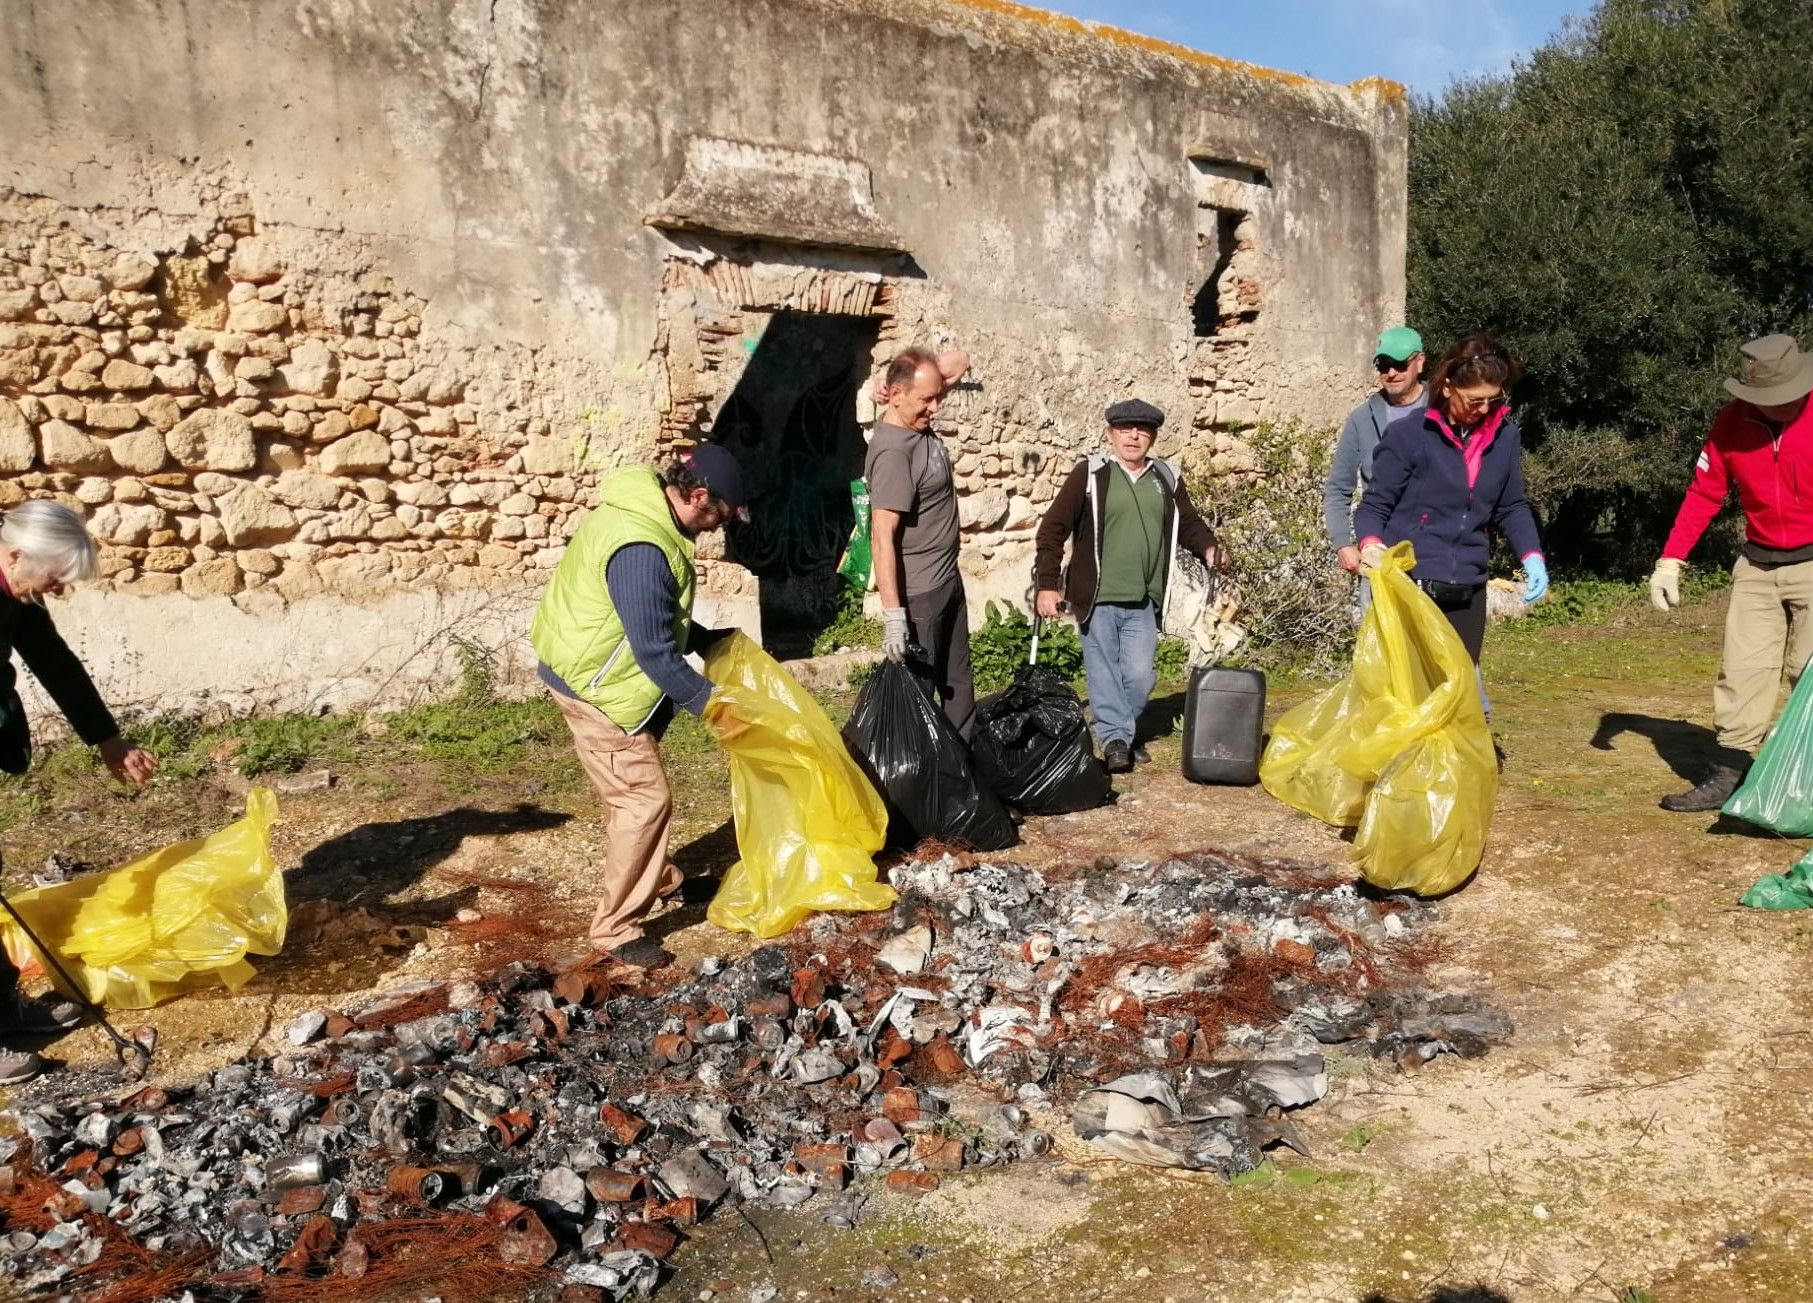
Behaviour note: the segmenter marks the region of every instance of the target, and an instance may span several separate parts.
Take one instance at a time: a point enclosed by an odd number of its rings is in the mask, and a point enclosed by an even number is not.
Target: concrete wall
[[[605,469],[709,433],[779,311],[863,317],[877,360],[906,343],[965,344],[977,368],[944,417],[959,460],[973,599],[1023,589],[1032,527],[1075,454],[1094,445],[1104,403],[1137,392],[1173,414],[1161,451],[1231,474],[1243,469],[1238,429],[1262,418],[1333,422],[1364,390],[1372,335],[1403,312],[1405,105],[1389,83],[1329,87],[984,0],[299,0],[10,0],[0,18],[0,503],[51,492],[84,504],[107,543],[107,581],[58,613],[114,701],[148,706],[344,704],[434,690],[450,673],[448,634],[476,635],[520,662],[525,613]],[[703,590],[725,618],[753,620],[757,586],[739,566],[708,564]],[[783,459],[753,448],[757,491],[779,503],[796,487]],[[1216,322],[1199,338],[1191,302],[1218,271]]]

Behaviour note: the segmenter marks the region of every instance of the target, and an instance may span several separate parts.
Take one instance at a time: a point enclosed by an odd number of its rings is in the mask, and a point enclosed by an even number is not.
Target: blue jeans
[[[1082,632],[1086,679],[1096,739],[1104,749],[1112,740],[1132,744],[1136,722],[1156,684],[1155,659],[1158,634],[1157,616],[1151,601],[1136,604],[1096,604]]]

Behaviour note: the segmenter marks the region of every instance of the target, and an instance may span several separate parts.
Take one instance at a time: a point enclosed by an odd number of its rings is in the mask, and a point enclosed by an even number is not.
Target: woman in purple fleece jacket
[[[1354,518],[1364,570],[1375,568],[1387,547],[1409,539],[1417,562],[1411,576],[1444,612],[1477,666],[1485,632],[1490,527],[1505,533],[1526,572],[1525,602],[1534,602],[1547,591],[1548,575],[1534,516],[1525,497],[1520,434],[1508,411],[1508,390],[1522,374],[1522,362],[1485,332],[1467,336],[1441,359],[1430,378],[1430,407],[1389,425],[1375,453],[1372,479]]]

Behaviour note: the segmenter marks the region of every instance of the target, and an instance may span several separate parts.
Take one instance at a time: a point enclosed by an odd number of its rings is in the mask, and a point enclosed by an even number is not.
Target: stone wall
[[[202,13],[178,0],[17,0],[0,10],[0,160],[0,505],[47,493],[83,506],[105,546],[105,580],[57,615],[115,702],[157,708],[351,705],[433,691],[451,678],[454,635],[496,648],[520,672],[527,612],[605,470],[697,438],[739,439],[762,508],[824,535],[823,498],[797,412],[762,425],[745,383],[790,322],[846,321],[860,327],[848,387],[904,343],[964,344],[977,366],[941,418],[956,452],[972,599],[1020,594],[1037,517],[1076,454],[1095,445],[1104,403],[1136,391],[1173,413],[1161,451],[1225,474],[1244,469],[1239,429],[1265,418],[1332,422],[1364,391],[1371,336],[1402,313],[1404,106],[1394,86],[1325,86],[983,0],[662,0],[638,6],[491,0],[398,0],[381,15],[355,0],[317,0],[284,9],[228,0]],[[708,547],[702,616],[756,624],[760,582]]]

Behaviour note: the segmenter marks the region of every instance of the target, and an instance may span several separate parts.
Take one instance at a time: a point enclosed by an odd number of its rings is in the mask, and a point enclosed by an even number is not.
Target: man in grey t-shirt
[[[870,494],[873,559],[884,619],[883,651],[891,660],[906,661],[910,642],[925,654],[913,667],[928,678],[951,725],[968,741],[974,710],[966,597],[957,564],[960,530],[950,454],[931,426],[948,383],[934,355],[923,348],[909,348],[892,360],[885,375],[885,404],[867,451],[865,472]]]

